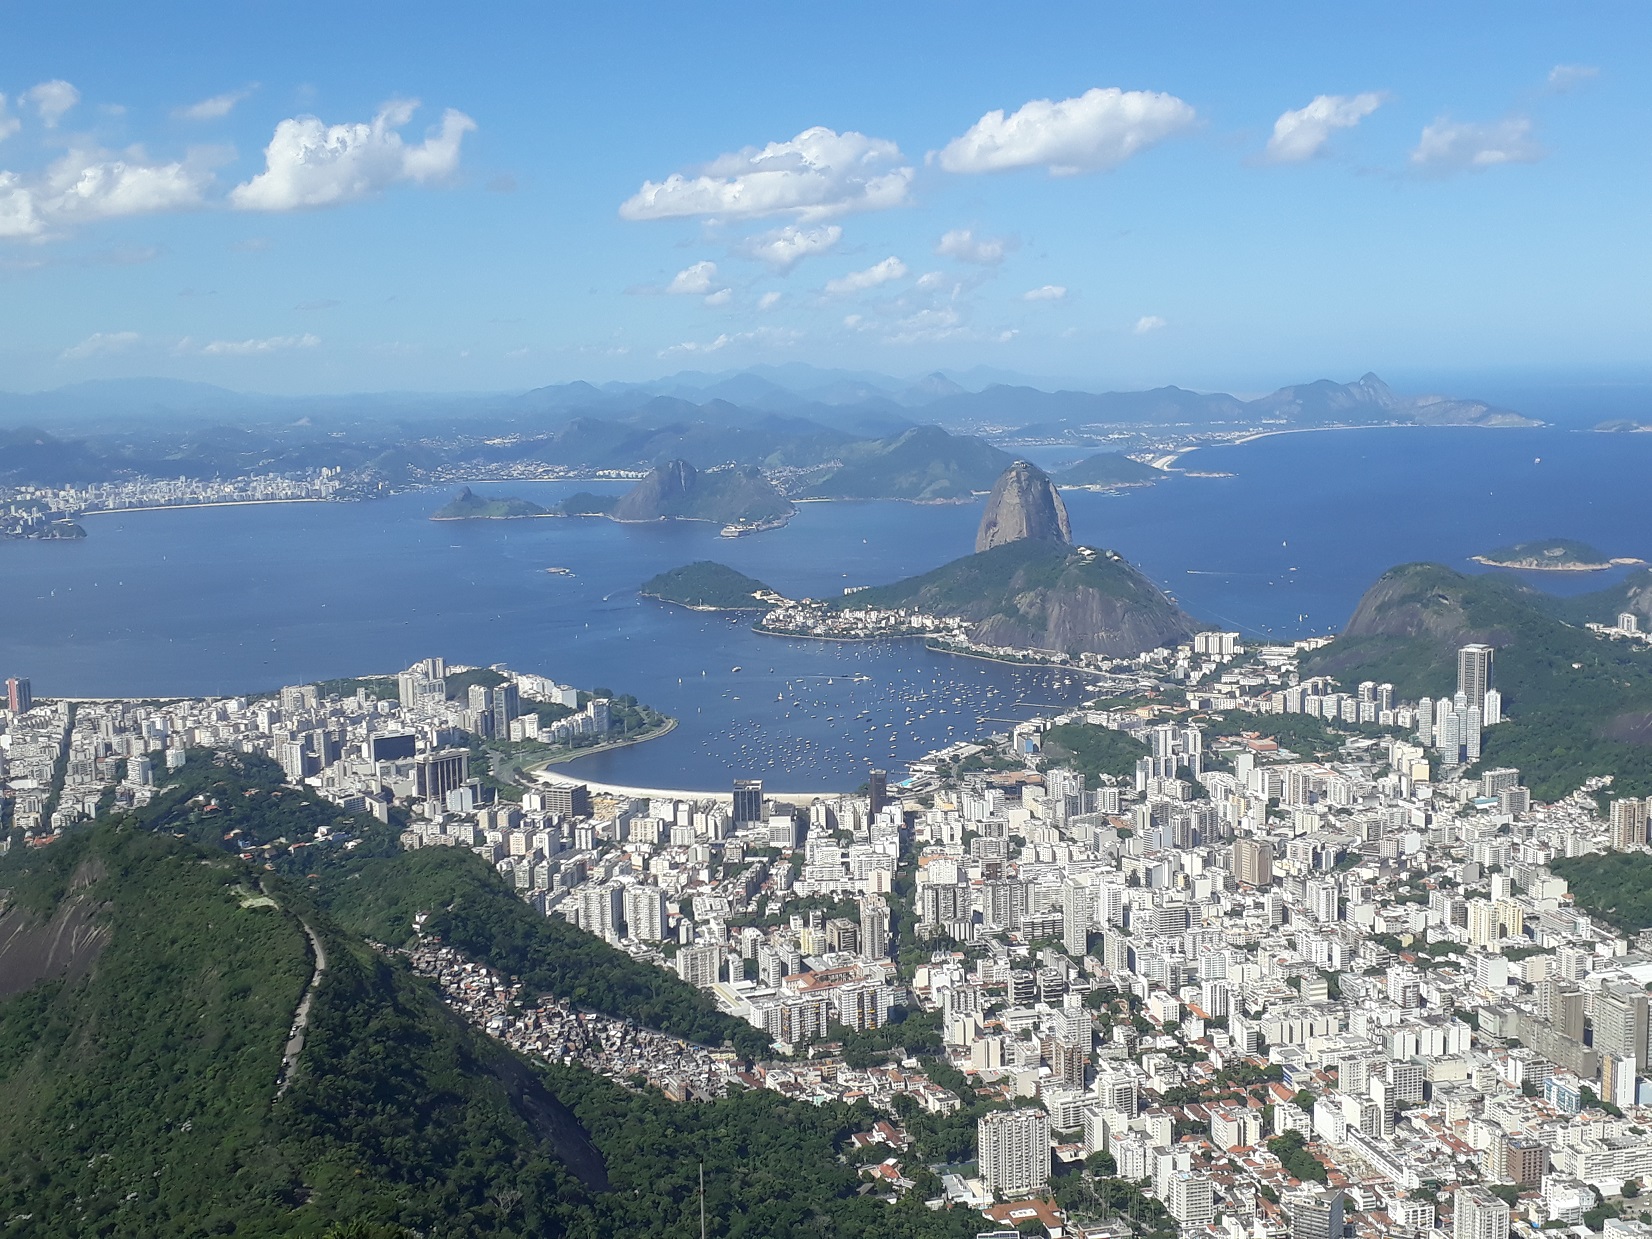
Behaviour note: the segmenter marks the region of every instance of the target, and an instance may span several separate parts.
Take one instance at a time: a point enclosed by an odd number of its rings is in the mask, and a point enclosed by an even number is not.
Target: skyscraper
[[[886,959],[889,953],[889,933],[890,915],[888,905],[881,896],[868,896],[860,902],[860,941],[862,953],[871,959]]]
[[[1048,1114],[1042,1110],[992,1111],[978,1121],[978,1151],[981,1174],[989,1190],[1000,1196],[1023,1196],[1042,1189],[1049,1178],[1051,1159]]]
[[[1344,1225],[1344,1199],[1340,1188],[1306,1192],[1291,1203],[1291,1239],[1341,1239]]]
[[[28,712],[32,706],[32,695],[30,679],[13,677],[6,680],[8,708],[12,714],[19,715]]]
[[[870,772],[869,779],[869,814],[875,818],[888,802],[887,779],[887,772],[880,769],[875,769]]]
[[[752,779],[735,780],[733,787],[732,818],[737,827],[766,821],[762,780]]]
[[[1273,847],[1269,841],[1247,837],[1243,837],[1234,841],[1232,852],[1234,876],[1240,883],[1254,887],[1263,887],[1271,885],[1273,877]]]
[[[1458,691],[1466,697],[1468,705],[1482,707],[1486,693],[1492,686],[1493,646],[1475,643],[1461,647],[1458,656]]]

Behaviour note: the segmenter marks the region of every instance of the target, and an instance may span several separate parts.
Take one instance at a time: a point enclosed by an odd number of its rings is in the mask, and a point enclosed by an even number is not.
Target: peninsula
[[[430,519],[440,521],[517,519],[542,517],[552,515],[549,510],[530,501],[515,497],[485,497],[476,494],[466,485],[452,500],[437,510]]]
[[[1636,566],[1646,562],[1638,558],[1610,557],[1589,544],[1569,539],[1550,539],[1521,543],[1496,549],[1471,557],[1471,561],[1487,566],[1532,571],[1602,571],[1614,566]]]

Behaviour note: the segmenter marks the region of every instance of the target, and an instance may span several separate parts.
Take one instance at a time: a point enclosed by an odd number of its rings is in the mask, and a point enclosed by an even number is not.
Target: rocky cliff
[[[977,554],[1014,541],[1028,540],[1070,544],[1072,540],[1067,510],[1053,483],[1043,471],[1029,462],[1018,460],[1000,475],[989,496],[978,532],[975,547]]]
[[[750,467],[719,468],[700,472],[684,460],[674,460],[657,467],[615,503],[609,515],[619,521],[646,521],[670,518],[705,520],[720,523],[779,521],[790,516],[794,509],[758,469]]]

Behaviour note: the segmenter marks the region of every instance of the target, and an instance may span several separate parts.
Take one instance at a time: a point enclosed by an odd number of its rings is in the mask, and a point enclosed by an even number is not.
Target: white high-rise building
[[[1453,1235],[1455,1239],[1508,1239],[1510,1231],[1510,1208],[1506,1203],[1482,1187],[1471,1186],[1460,1189],[1455,1193]]]
[[[653,886],[631,886],[625,888],[623,913],[629,936],[640,941],[657,942],[665,940],[668,921],[666,897],[660,888]]]
[[[1458,658],[1458,692],[1465,696],[1468,703],[1482,703],[1486,693],[1492,686],[1493,646],[1482,644],[1469,644],[1460,648]]]
[[[1023,1196],[1044,1189],[1050,1174],[1051,1154],[1049,1116],[1044,1110],[993,1111],[978,1121],[978,1155],[981,1174],[989,1190],[1000,1196]]]

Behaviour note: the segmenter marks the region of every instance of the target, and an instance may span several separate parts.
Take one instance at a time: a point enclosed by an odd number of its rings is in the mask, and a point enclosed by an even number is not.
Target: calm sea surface
[[[568,772],[618,782],[718,790],[749,774],[787,790],[854,788],[869,767],[907,760],[945,740],[967,738],[1078,695],[1068,677],[928,653],[915,643],[841,644],[756,636],[745,622],[641,600],[635,587],[655,573],[697,559],[720,559],[790,595],[825,595],[926,570],[970,550],[981,504],[934,506],[882,503],[805,504],[788,528],[730,541],[698,522],[626,527],[602,520],[433,523],[426,518],[447,496],[424,491],[370,504],[306,504],[132,513],[88,518],[89,539],[75,544],[0,542],[0,674],[30,675],[38,695],[173,695],[241,692],[352,674],[392,671],[433,653],[464,663],[503,662],[577,684],[630,692],[681,720],[669,737],[572,763]],[[1652,437],[1549,431],[1377,430],[1281,435],[1184,456],[1182,467],[1231,477],[1179,477],[1124,495],[1067,494],[1076,540],[1117,549],[1169,589],[1193,615],[1258,636],[1291,637],[1338,628],[1372,579],[1394,563],[1430,558],[1468,569],[1467,556],[1509,542],[1556,535],[1583,539],[1614,555],[1652,556],[1643,484],[1652,463]],[[507,483],[477,489],[549,502],[584,485]],[[1543,587],[1576,592],[1608,583],[1601,575],[1540,577]]]

